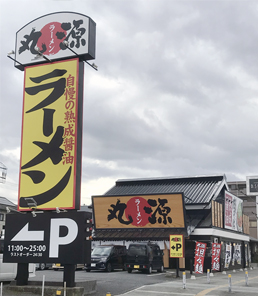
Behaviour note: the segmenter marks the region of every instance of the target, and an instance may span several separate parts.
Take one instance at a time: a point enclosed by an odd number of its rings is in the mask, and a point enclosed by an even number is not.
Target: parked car
[[[36,270],[43,270],[47,269],[52,268],[52,263],[36,263]]]
[[[3,263],[3,258],[4,244],[4,240],[2,239],[0,239],[0,281],[11,281],[15,279],[17,274],[17,268],[18,264],[16,263]],[[29,277],[34,277],[36,276],[35,271],[36,269],[35,264],[31,263],[29,265]]]
[[[110,272],[114,270],[115,269],[125,269],[126,249],[126,247],[121,245],[106,245],[104,246],[98,246],[94,248],[91,254],[91,264],[86,264],[85,267],[86,271],[89,272],[92,270],[104,270],[108,272]]]
[[[64,266],[62,264],[58,263],[54,263],[53,265],[52,263],[52,269],[56,271],[59,270],[63,270]],[[76,264],[75,267],[76,267],[75,270],[79,269],[83,269],[84,268],[84,264]]]
[[[162,252],[157,244],[147,243],[133,243],[129,245],[126,258],[126,267],[129,274],[133,271],[131,270],[137,270],[144,271],[148,273],[152,273],[152,270],[156,270],[159,272],[163,272],[164,270],[163,257],[163,252]]]

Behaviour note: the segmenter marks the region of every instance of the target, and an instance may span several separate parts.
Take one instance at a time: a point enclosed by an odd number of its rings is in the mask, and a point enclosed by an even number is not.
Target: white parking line
[[[139,291],[141,293],[155,294],[156,295],[160,294],[167,295],[171,295],[173,294],[178,295],[179,293],[179,292],[162,292],[146,290],[140,290],[145,287],[147,286],[142,286],[142,287],[135,289],[120,295],[118,296],[129,295],[127,294],[135,295],[135,293],[133,293]],[[195,296],[195,294],[183,293],[182,294],[180,291],[180,296],[182,295],[187,296]]]
[[[142,292],[151,294],[151,293],[156,295],[160,294],[164,294],[169,295],[174,294],[178,295],[179,293],[179,292],[161,292],[155,291],[145,290],[141,290],[141,294]],[[193,296],[196,294],[182,293],[180,291],[180,295],[180,296],[182,295],[189,296]]]
[[[155,274],[149,274],[146,276],[156,276],[163,275],[163,273],[155,273],[157,274],[153,273]]]

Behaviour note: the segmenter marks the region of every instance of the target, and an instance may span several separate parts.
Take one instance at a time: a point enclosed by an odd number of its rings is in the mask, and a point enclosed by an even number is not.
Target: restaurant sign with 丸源
[[[96,27],[95,22],[87,16],[80,13],[70,12],[58,12],[56,13],[52,13],[39,17],[21,28],[16,34],[15,65],[18,69],[22,70],[26,67],[34,64],[45,63],[47,60],[52,62],[55,61],[79,57],[83,60],[88,60],[95,59]]]
[[[38,209],[51,210],[57,207],[67,209],[79,209],[80,203],[81,156],[82,120],[82,97],[83,63],[77,58],[58,62],[28,67],[25,68],[23,111],[21,153],[20,176],[18,210],[22,211],[30,210],[27,201],[33,198],[36,203]]]
[[[92,196],[92,200],[95,229],[111,229],[134,228],[134,229],[141,228],[185,228],[185,210],[183,193],[175,193],[171,194],[136,195],[112,196]]]

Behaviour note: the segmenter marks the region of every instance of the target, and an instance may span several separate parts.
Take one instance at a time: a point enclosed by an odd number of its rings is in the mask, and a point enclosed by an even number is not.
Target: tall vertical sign
[[[18,210],[26,212],[22,215],[18,214],[10,214],[6,220],[6,232],[4,252],[4,262],[16,262],[20,264],[24,264],[42,261],[39,257],[43,258],[45,262],[63,262],[72,265],[65,268],[64,279],[73,272],[72,264],[87,262],[91,251],[89,235],[91,231],[90,222],[91,213],[76,212],[80,207],[81,167],[83,93],[84,61],[95,59],[95,45],[96,25],[93,20],[82,14],[70,12],[60,12],[46,15],[32,21],[20,29],[16,34],[15,58],[9,57],[15,61],[15,67],[25,71],[24,81],[22,130]],[[23,281],[22,268],[18,269],[17,278]],[[70,276],[68,286],[72,287],[75,283]],[[64,254],[70,253],[72,248],[74,254],[68,257]],[[33,209],[45,211],[38,211],[30,213]],[[63,212],[56,208],[68,210]]]
[[[80,209],[82,126],[83,94],[83,61],[95,59],[95,37],[96,25],[93,20],[82,14],[70,12],[60,12],[46,15],[32,21],[19,30],[16,35],[15,65],[18,69],[25,70],[24,85],[21,154],[18,210],[27,211],[34,207],[45,210],[53,210],[57,208],[70,209]]]
[[[78,209],[80,205],[80,190],[82,127],[82,89],[83,69],[83,64],[79,62],[79,59],[71,59],[63,61],[50,63],[37,66],[28,66],[25,70],[23,115],[22,130],[21,153],[20,179],[19,196],[19,210],[28,210],[27,199],[33,198],[36,202],[38,208],[47,210],[59,207],[66,209]]]

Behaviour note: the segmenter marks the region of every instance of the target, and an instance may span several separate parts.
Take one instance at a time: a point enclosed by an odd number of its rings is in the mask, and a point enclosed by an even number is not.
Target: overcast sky
[[[64,11],[77,12],[91,17],[97,24],[96,58],[93,62],[98,65],[99,71],[94,70],[85,64],[82,177],[82,204],[90,204],[91,195],[104,194],[119,179],[225,174],[229,181],[246,180],[246,176],[258,175],[258,25],[258,1],[209,1],[134,0],[28,1],[0,0],[1,35],[0,70],[1,77],[0,102],[0,161],[8,168],[6,183],[0,185],[0,194],[17,204],[18,192],[24,72],[15,68],[12,61],[7,58],[7,53],[14,49],[16,32],[30,21],[49,13]]]

